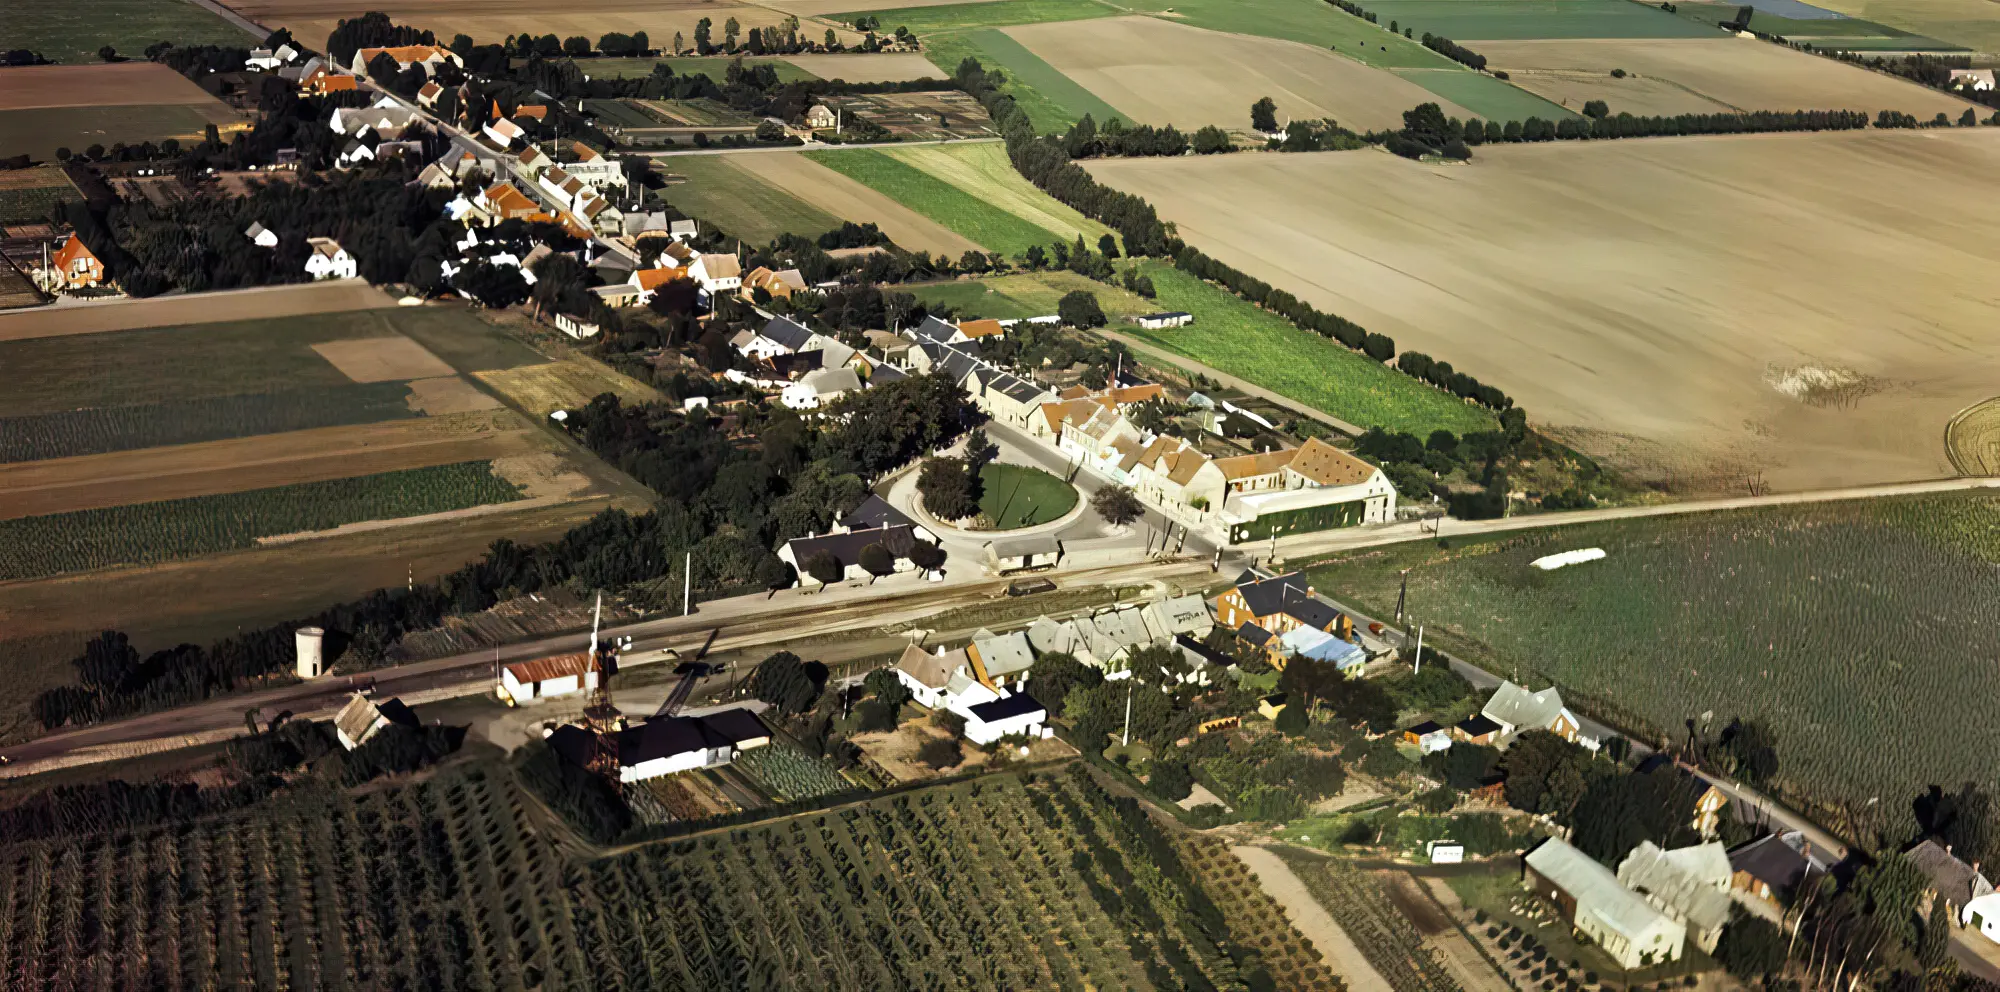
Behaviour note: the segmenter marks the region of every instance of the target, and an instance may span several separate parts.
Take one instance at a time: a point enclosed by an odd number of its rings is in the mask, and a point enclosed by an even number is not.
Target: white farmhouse
[[[704,253],[698,256],[689,267],[691,273],[705,291],[712,296],[722,292],[732,291],[740,287],[742,271],[740,262],[735,255]]]
[[[742,338],[736,349],[747,358],[765,360],[809,350],[817,335],[809,329],[788,318],[780,316],[770,319],[761,330]]]
[[[966,719],[965,737],[978,745],[990,745],[1005,737],[1016,736],[1041,737],[1047,718],[1046,707],[1026,692],[1016,692],[991,701],[961,705],[950,709]]]
[[[355,278],[358,271],[356,260],[332,238],[309,238],[307,242],[311,252],[306,261],[305,270],[314,280]]]
[[[1643,968],[1681,958],[1686,940],[1685,925],[1654,908],[1643,898],[1626,888],[1610,870],[1559,838],[1550,837],[1525,857],[1524,885],[1553,903],[1570,925],[1601,948],[1624,968]]]
[[[892,669],[900,683],[909,689],[915,702],[928,709],[944,708],[950,700],[950,692],[956,675],[961,688],[971,681],[969,675],[969,658],[963,648],[948,651],[941,646],[929,652],[913,643],[907,646]]]
[[[499,692],[501,700],[517,705],[578,693],[596,688],[598,675],[588,652],[578,652],[510,664],[503,667]]]
[[[796,382],[786,385],[779,396],[784,407],[795,410],[816,409],[831,402],[840,396],[861,389],[861,382],[855,371],[849,368],[829,369],[822,368],[807,373]]]
[[[551,746],[566,759],[587,768],[604,748],[615,749],[620,782],[633,783],[665,775],[728,764],[743,751],[770,743],[770,732],[748,708],[736,708],[702,717],[670,717],[654,719],[601,737],[587,728],[571,725],[559,728],[547,737]]]

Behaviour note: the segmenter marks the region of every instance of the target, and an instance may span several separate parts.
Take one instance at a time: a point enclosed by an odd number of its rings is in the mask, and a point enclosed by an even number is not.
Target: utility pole
[[[1424,626],[1420,624],[1416,647],[1416,651],[1413,670],[1413,674],[1417,673],[1421,671],[1422,646],[1424,630]]]
[[[1395,620],[1399,625],[1403,622],[1405,615],[1405,608],[1407,592],[1407,578],[1409,569],[1402,569],[1399,574],[1400,578],[1399,593],[1395,613]]]
[[[684,617],[691,614],[691,551],[686,553],[684,561]]]
[[[1133,689],[1129,679],[1128,681],[1128,697],[1125,709],[1124,729],[1121,740],[1121,747],[1129,747],[1130,735],[1130,724],[1132,704]]]

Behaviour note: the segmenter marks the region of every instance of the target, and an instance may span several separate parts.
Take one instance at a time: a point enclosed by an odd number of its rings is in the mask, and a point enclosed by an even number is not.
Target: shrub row
[[[1485,57],[1441,35],[1434,35],[1427,32],[1421,37],[1424,46],[1444,56],[1476,70],[1484,70],[1488,61]]]

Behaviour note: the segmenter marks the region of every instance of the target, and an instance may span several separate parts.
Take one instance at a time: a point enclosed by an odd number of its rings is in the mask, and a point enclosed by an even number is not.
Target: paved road
[[[1307,417],[1317,420],[1349,436],[1360,436],[1364,429],[1312,407],[1245,380],[1147,342],[1107,328],[1098,328],[1096,333],[1125,345],[1135,351],[1186,370],[1199,373],[1232,388],[1263,399]]]

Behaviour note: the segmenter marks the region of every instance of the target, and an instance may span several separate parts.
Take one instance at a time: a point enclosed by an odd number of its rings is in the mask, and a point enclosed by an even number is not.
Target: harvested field
[[[136,59],[148,45],[167,39],[183,46],[210,44],[242,47],[254,41],[239,28],[196,4],[180,0],[92,0],[87,4],[70,4],[36,0],[10,1],[0,22],[0,50],[31,49],[54,61],[75,64],[98,64],[97,49],[109,43],[119,52]]]
[[[235,492],[461,462],[505,459],[543,450],[551,443],[510,410],[281,433],[123,452],[0,465],[0,520]]]
[[[124,300],[111,303],[64,307],[27,314],[0,315],[0,342],[37,338],[161,327],[168,325],[292,317],[300,315],[350,311],[393,306],[395,301],[378,289],[360,280],[313,283],[182,296]]]
[[[12,153],[26,153],[39,159],[53,158],[62,146],[79,152],[93,145],[136,144],[174,139],[186,144],[201,140],[207,125],[215,124],[227,131],[231,125],[247,127],[247,119],[217,100],[206,104],[144,105],[105,105],[63,108],[37,108],[0,111],[0,147]]]
[[[1054,67],[1001,28],[987,28],[931,44],[931,58],[948,64],[953,56],[977,58],[984,66],[1000,68],[1007,78],[1005,89],[1041,132],[1058,132],[1088,113],[1099,123],[1128,116]]]
[[[433,416],[462,413],[499,407],[502,403],[457,376],[445,376],[437,378],[417,380],[409,383],[409,404],[413,410]]]
[[[1033,272],[1018,272],[1003,276],[904,286],[929,306],[947,306],[962,317],[1002,319],[1015,319],[1055,315],[1060,298],[1067,293],[1080,290],[1092,293],[1113,322],[1132,315],[1155,312],[1159,305],[1128,292],[1062,269]]]
[[[927,251],[956,258],[968,250],[977,250],[978,245],[904,204],[800,154],[775,153],[730,156],[726,164],[846,220],[862,223],[875,222],[899,247],[914,251]],[[672,167],[679,168],[681,160],[672,160]]]
[[[1554,120],[1579,115],[1544,98],[1487,74],[1456,69],[1395,69],[1396,75],[1424,89],[1434,96],[1466,108],[1485,120],[1500,121],[1523,121],[1530,117]]]
[[[311,348],[353,382],[362,383],[408,380],[452,375],[452,369],[412,340],[398,335],[378,337],[357,338],[315,343]]]
[[[495,42],[506,36],[528,31],[537,36],[552,33],[561,38],[582,35],[594,41],[608,32],[646,31],[656,47],[668,47],[677,31],[691,47],[698,20],[711,18],[716,42],[721,43],[724,23],[734,17],[745,34],[752,28],[775,27],[788,15],[774,8],[707,0],[584,0],[554,8],[538,0],[393,0],[366,8],[387,13],[396,23],[433,30],[444,40],[459,32],[471,34],[482,43]],[[268,27],[285,27],[318,46],[341,19],[358,16],[361,10],[340,0],[235,0],[230,7]],[[858,43],[863,35],[850,29],[838,29],[844,43]],[[825,27],[814,26],[816,39]]]
[[[1948,425],[1945,438],[1948,457],[1959,474],[1981,476],[2000,475],[2000,396],[1971,406],[1954,416]]]
[[[218,102],[188,78],[162,64],[149,62],[14,67],[6,70],[5,86],[0,88],[0,111],[46,108],[136,105],[205,105]]]
[[[2000,53],[2000,18],[1995,17],[1991,4],[1982,0],[1815,0],[1816,4],[1830,10],[1964,46],[1983,53]]]
[[[1248,107],[1263,95],[1275,99],[1282,119],[1333,117],[1357,132],[1399,127],[1403,110],[1436,98],[1422,88],[1391,73],[1369,67],[1325,49],[1300,43],[1204,30],[1151,17],[1115,17],[1072,23],[1018,26],[1005,31],[1038,56],[1122,112],[1128,120],[1157,125],[1171,124],[1187,132],[1209,124],[1240,131],[1248,126]],[[1473,116],[1463,108],[1445,103],[1447,115]]]
[[[690,216],[706,219],[753,243],[767,243],[781,234],[792,233],[812,237],[839,227],[842,219],[780,185],[751,172],[749,165],[779,172],[795,170],[811,176],[804,164],[784,162],[797,156],[777,153],[724,155],[680,155],[657,160],[660,171],[687,178],[687,182],[670,185],[665,192],[666,199]],[[838,193],[838,186],[818,181],[800,186],[806,197]],[[848,213],[856,221],[874,219],[864,214]]]
[[[1635,40],[1605,39],[1483,42],[1477,47],[1493,67],[1508,71],[1518,86],[1576,110],[1588,99],[1605,99],[1613,113],[1664,114],[1803,109],[1896,110],[1927,119],[1942,111],[1955,120],[1971,103],[1916,83],[1749,38]],[[1612,69],[1625,69],[1628,78],[1612,79]]]
[[[786,56],[783,60],[818,78],[851,82],[898,82],[929,78],[946,78],[948,74],[917,53],[855,53],[851,54],[806,54]]]
[[[1298,42],[1329,49],[1372,66],[1383,68],[1435,68],[1469,72],[1443,56],[1428,49],[1415,40],[1387,30],[1387,17],[1376,25],[1325,3],[1298,3],[1291,0],[1125,0],[1123,12],[1149,13],[1199,28],[1236,34],[1247,34]]]
[[[1684,489],[1741,491],[1746,482],[1788,490],[1952,475],[1941,438],[1956,412],[1993,394],[2000,306],[1976,287],[2000,253],[1983,233],[2000,220],[1983,178],[2000,166],[2000,136],[1979,129],[1671,139],[1483,148],[1471,166],[1423,166],[1376,153],[1093,162],[1095,176],[1150,199],[1190,242],[1225,261],[1509,391],[1540,426],[1635,473]],[[1874,392],[1810,388],[1820,381],[1873,384]]]
[[[978,2],[1006,2],[1006,0],[772,0],[767,5],[802,17],[822,17],[851,22],[851,17],[839,16],[845,13],[884,12],[885,24],[891,31],[901,22],[894,19],[895,11],[915,8],[951,6],[956,7]]]
[[[662,63],[669,65],[677,75],[707,75],[719,84],[724,80],[728,65],[736,59],[729,56],[664,56],[660,57],[627,57],[593,58],[575,61],[579,69],[593,78],[643,78],[651,75],[656,65]],[[818,78],[811,73],[797,67],[778,57],[750,57],[744,59],[745,65],[752,67],[770,65],[778,74],[781,82]],[[527,60],[513,59],[515,66],[523,65]]]
[[[597,396],[607,392],[616,393],[623,402],[632,404],[662,401],[663,397],[651,387],[616,372],[591,359],[578,357],[508,370],[476,373],[476,377],[534,414],[543,415],[559,410],[581,408]]]

